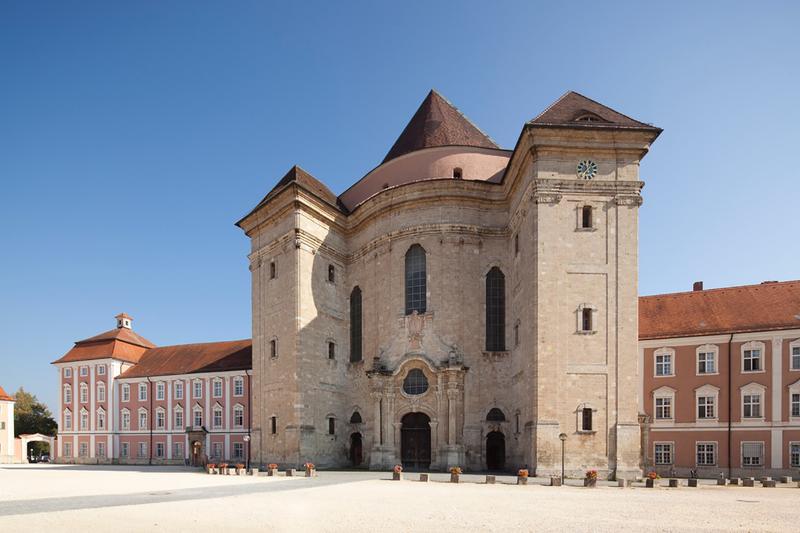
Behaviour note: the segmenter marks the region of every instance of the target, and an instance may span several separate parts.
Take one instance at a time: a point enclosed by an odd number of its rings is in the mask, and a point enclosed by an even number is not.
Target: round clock
[[[581,160],[577,165],[577,177],[584,179],[590,179],[594,178],[597,173],[597,165],[594,161],[590,160]]]

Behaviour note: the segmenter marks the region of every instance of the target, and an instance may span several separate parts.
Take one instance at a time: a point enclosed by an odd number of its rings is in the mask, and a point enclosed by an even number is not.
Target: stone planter
[[[496,477],[493,475],[486,475],[486,478],[485,483],[488,484],[495,484],[496,480]]]
[[[460,474],[455,474],[451,473],[450,478],[450,482],[453,483],[459,483],[460,478]]]
[[[763,484],[764,481],[772,481],[772,478],[768,476],[767,476],[760,478],[760,480]]]
[[[286,477],[294,477],[295,473],[295,469],[286,469],[285,472]]]
[[[277,468],[271,468],[267,470],[267,476],[277,476],[278,470]]]
[[[655,481],[654,479],[647,478],[645,481],[645,487],[648,488],[653,488],[656,486]]]
[[[780,478],[780,482],[783,483],[787,483],[787,484],[792,482],[792,477],[790,476],[781,476]]]
[[[259,469],[257,468],[251,468],[250,473],[251,476],[257,476],[259,472]]]
[[[745,478],[743,481],[743,486],[746,487],[755,487],[755,480],[752,478]]]
[[[236,470],[237,475],[242,476],[246,475],[247,473],[246,469],[242,468]]]
[[[672,488],[679,488],[678,479],[669,479],[668,484],[669,487]]]
[[[392,477],[393,480],[396,481],[401,481],[402,479],[402,473],[400,472],[393,472]]]
[[[688,487],[697,487],[698,485],[698,480],[695,478],[690,478],[688,481]]]
[[[528,477],[518,476],[517,479],[517,484],[520,485],[527,485],[528,481]]]
[[[552,476],[551,478],[550,476],[550,486],[561,486],[562,484],[562,480],[561,478],[556,476]]]
[[[316,477],[316,469],[307,469],[305,472],[305,477]]]
[[[419,481],[422,482],[428,482],[429,480],[429,475],[424,473],[419,475]]]
[[[597,478],[584,478],[584,487],[587,487],[592,488],[596,487],[597,482]]]
[[[741,485],[741,479],[739,478],[731,478],[729,484],[734,486],[738,486]]]
[[[209,467],[207,470],[207,473],[210,474],[217,474],[217,468],[214,467],[214,468]]]
[[[719,486],[725,486],[727,482],[728,481],[724,478],[718,478],[716,484]]]
[[[768,479],[770,480],[766,480],[762,481],[762,486],[765,488],[775,488],[776,486],[776,481],[774,480]]]

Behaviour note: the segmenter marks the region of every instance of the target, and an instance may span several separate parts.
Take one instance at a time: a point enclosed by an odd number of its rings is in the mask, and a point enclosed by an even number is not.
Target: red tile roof
[[[487,148],[499,148],[497,144],[469,120],[454,106],[436,91],[431,90],[385,157],[383,163],[402,155],[419,149],[442,146],[469,146]]]
[[[63,363],[108,358],[112,358],[132,363],[136,363],[146,350],[156,345],[137,334],[130,329],[122,327],[113,329],[92,337],[85,339],[76,342],[74,347],[53,363]]]
[[[252,369],[252,342],[249,338],[244,340],[165,346],[149,349],[141,358],[138,363],[121,374],[120,378],[135,378],[151,376],[177,375],[195,373],[216,372]]]
[[[639,340],[778,330],[800,328],[800,280],[781,282],[768,282],[762,284],[639,297]]]
[[[529,123],[533,125],[569,126],[594,128],[601,127],[608,127],[646,129],[661,132],[659,128],[633,119],[582,95],[570,90]],[[587,117],[592,120],[579,120]]]
[[[0,401],[15,401],[15,399],[7,394],[2,387],[1,385],[0,388]]]

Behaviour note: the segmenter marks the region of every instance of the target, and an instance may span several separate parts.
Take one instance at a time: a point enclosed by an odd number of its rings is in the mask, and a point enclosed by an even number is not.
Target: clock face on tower
[[[597,164],[593,161],[588,159],[580,161],[577,165],[577,177],[584,179],[593,179],[597,172]]]

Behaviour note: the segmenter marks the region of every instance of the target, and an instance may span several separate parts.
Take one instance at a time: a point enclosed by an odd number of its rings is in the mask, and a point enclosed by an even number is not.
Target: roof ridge
[[[690,294],[699,294],[734,290],[747,288],[762,287],[768,287],[778,285],[783,285],[795,283],[800,283],[800,279],[796,280],[790,280],[763,282],[752,284],[740,285],[724,287],[718,287],[706,289],[664,293],[649,295],[640,295],[638,299],[649,298],[658,298],[675,297]]]
[[[167,345],[153,347],[148,349],[146,353],[159,349],[164,348],[184,347],[193,346],[199,346],[215,344],[233,343],[242,342],[252,342],[252,338],[242,338],[244,339],[239,339],[223,341],[210,341],[194,343],[186,343]]]
[[[571,90],[567,90],[569,91],[564,92],[561,96],[536,116],[529,120],[528,123],[532,123],[540,117],[542,116],[555,106],[565,98],[571,93],[575,92],[575,94],[580,94],[576,92]]]

